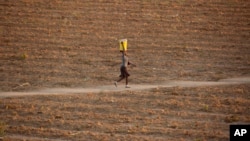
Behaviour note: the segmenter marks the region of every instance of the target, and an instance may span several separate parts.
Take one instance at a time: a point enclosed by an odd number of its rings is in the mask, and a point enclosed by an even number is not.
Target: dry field
[[[216,80],[224,78],[250,75],[250,1],[244,0],[216,0],[212,1],[202,0],[149,0],[141,1],[131,0],[127,2],[119,0],[111,1],[101,1],[63,0],[23,0],[15,1],[1,0],[0,5],[0,61],[0,91],[18,91],[51,87],[87,87],[93,85],[100,85],[109,84],[119,76],[120,54],[118,48],[118,39],[127,38],[130,58],[138,67],[131,70],[131,83],[152,83],[164,81],[171,79],[194,80]]]
[[[229,125],[233,123],[250,123],[250,85],[238,85],[232,86],[185,88],[176,87],[172,88],[156,88],[149,91],[132,91],[101,93],[94,93],[70,95],[36,96],[17,97],[1,99],[0,104],[1,120],[5,121],[7,127],[5,140],[30,140],[34,141],[53,140],[146,140],[150,141],[155,140],[170,140],[187,141],[185,140],[200,141],[212,140],[229,141]]]
[[[242,77],[250,77],[250,1],[244,0],[138,0],[83,0],[0,0],[0,93],[6,91],[27,91],[47,88],[78,87],[86,88],[97,86],[110,85],[119,75],[120,54],[118,48],[118,39],[127,38],[130,58],[138,67],[129,69],[131,73],[130,84],[154,84],[170,80],[215,81],[225,78]],[[33,96],[0,98],[0,136],[4,136],[3,140],[125,140],[229,140],[228,125],[235,122],[242,123],[250,123],[250,98],[250,87],[246,84],[239,85],[189,88],[160,88],[147,91],[132,91],[91,93],[74,95]]]

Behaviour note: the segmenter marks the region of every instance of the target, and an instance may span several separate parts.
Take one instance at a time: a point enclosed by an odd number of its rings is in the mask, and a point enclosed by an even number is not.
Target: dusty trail
[[[139,85],[137,84],[133,85],[132,83],[131,88],[125,88],[123,83],[119,83],[121,84],[116,87],[113,85],[99,86],[95,87],[83,88],[56,88],[42,89],[37,91],[21,92],[0,92],[0,97],[9,97],[18,96],[37,95],[49,95],[68,94],[74,94],[93,93],[108,92],[132,90],[143,90],[161,87],[190,87],[209,86],[227,85],[242,84],[250,83],[250,77],[244,77],[240,78],[236,78],[222,79],[218,81],[176,81],[172,80],[161,84],[148,84],[142,85],[144,84]]]

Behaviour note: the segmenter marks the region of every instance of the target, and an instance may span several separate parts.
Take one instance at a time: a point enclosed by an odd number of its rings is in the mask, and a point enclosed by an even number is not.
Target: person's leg
[[[130,88],[128,85],[128,78],[130,75],[127,70],[127,69],[126,67],[124,71],[125,71],[126,84],[125,88],[126,86],[126,88]]]
[[[121,76],[119,80],[118,78],[118,80],[114,82],[115,87],[117,87],[117,83],[124,79],[126,77],[122,76]]]
[[[130,88],[130,86],[128,84],[128,77],[126,77],[126,84],[125,88]]]
[[[126,76],[126,85],[128,85],[128,76]]]
[[[121,78],[116,81],[117,82],[119,82],[125,78],[126,77],[121,76],[123,77],[119,77]]]

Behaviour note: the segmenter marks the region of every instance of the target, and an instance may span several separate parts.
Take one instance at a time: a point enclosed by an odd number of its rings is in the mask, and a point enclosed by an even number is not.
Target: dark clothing
[[[127,70],[127,67],[121,66],[120,69],[121,74],[120,77],[122,77],[122,78],[130,76],[130,75]]]

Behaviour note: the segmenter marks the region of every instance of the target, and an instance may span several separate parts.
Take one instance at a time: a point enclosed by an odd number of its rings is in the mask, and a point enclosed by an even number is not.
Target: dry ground
[[[131,70],[131,83],[150,83],[159,82],[171,79],[194,80],[216,80],[224,78],[250,75],[250,1],[244,0],[214,1],[198,0],[181,0],[171,1],[153,0],[139,1],[135,0],[127,1],[118,0],[108,1],[54,0],[29,0],[11,1],[5,0],[0,2],[0,71],[0,91],[18,91],[49,87],[88,87],[88,86],[109,84],[119,76],[120,54],[118,48],[118,39],[127,38],[130,58],[138,67]]]
[[[250,1],[246,0],[146,0],[142,1],[104,0],[95,1],[89,0],[84,1],[80,0],[0,0],[0,91],[23,91],[59,87],[83,87],[109,85],[119,74],[120,55],[118,49],[118,39],[127,38],[130,58],[139,67],[131,69],[131,84],[155,83],[171,80],[192,80],[215,81],[225,78],[241,77],[250,76]],[[4,140],[26,140],[24,137],[36,137],[27,140],[44,140],[48,139],[71,140],[228,140],[228,125],[233,122],[250,123],[249,96],[249,85],[236,85],[232,86],[223,86],[188,88],[163,88],[146,91],[103,92],[73,95],[13,97],[0,99],[0,124],[5,124],[6,128]]]
[[[188,140],[197,141],[206,140],[225,141],[229,140],[229,125],[233,123],[250,123],[250,89],[249,85],[222,86],[187,88],[176,87],[172,88],[156,88],[149,91],[134,91],[89,93],[87,94],[65,95],[35,96],[17,97],[0,99],[0,106],[1,118],[7,125],[6,136],[3,140],[31,140],[35,141],[46,140],[123,140]]]

